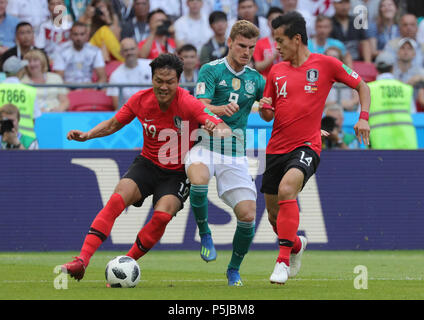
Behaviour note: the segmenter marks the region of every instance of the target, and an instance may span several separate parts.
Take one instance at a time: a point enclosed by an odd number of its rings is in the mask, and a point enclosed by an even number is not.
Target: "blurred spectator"
[[[210,14],[209,19],[209,23],[212,30],[214,34],[205,45],[202,46],[200,53],[200,64],[202,65],[211,61],[222,58],[226,56],[228,52],[228,48],[226,40],[226,34],[228,27],[227,17],[225,13],[221,11],[215,11]]]
[[[0,107],[0,149],[8,149],[33,150],[38,149],[38,142],[36,138],[23,134],[19,129],[21,115],[19,109],[16,105],[10,104],[5,104]]]
[[[280,0],[281,2],[282,7],[285,13],[291,12],[292,11],[296,11],[300,13],[304,18],[306,22],[306,26],[307,32],[308,37],[312,37],[314,35],[315,31],[315,16],[313,16],[310,12],[310,11],[299,8],[299,1],[297,0]]]
[[[215,0],[215,3],[213,9],[215,11],[223,11],[227,16],[228,21],[232,21],[236,19],[237,19],[238,11],[238,1],[236,0]]]
[[[69,40],[70,38],[70,29],[72,25],[71,16],[69,15],[64,15],[64,10],[66,10],[64,0],[48,0],[48,9],[50,13],[49,19],[41,23],[38,33],[35,37],[35,45],[39,48],[44,49],[49,58],[50,62],[54,61],[54,55],[56,50],[59,45]]]
[[[34,49],[38,49],[34,45],[34,33],[33,28],[31,24],[27,22],[21,22],[17,25],[15,34],[16,42],[16,46],[11,48],[4,53],[0,58],[0,67],[1,69],[3,64],[10,56],[15,56],[21,59],[29,50]],[[48,60],[48,57],[44,50],[40,49],[45,55]]]
[[[184,86],[185,83],[197,83],[199,68],[198,69],[199,62],[196,47],[190,44],[187,44],[178,49],[178,56],[184,61],[183,71],[180,78],[180,86],[189,91],[191,95],[194,95],[194,86]]]
[[[214,11],[215,3],[217,1],[213,0],[203,0],[203,5],[201,11],[201,15],[207,19],[212,12]],[[181,16],[187,15],[189,12],[189,6],[187,5],[187,1],[183,0],[181,0],[182,8],[182,14]]]
[[[335,148],[348,149],[355,149],[360,147],[359,142],[356,137],[355,134],[346,132],[343,130],[344,116],[344,112],[343,107],[337,104],[333,104],[326,107],[324,111],[324,116],[331,117],[335,118],[335,123],[336,135],[337,139],[332,139],[335,144]],[[334,138],[336,137],[331,137]]]
[[[327,136],[322,136],[322,149],[348,149],[339,135],[340,131],[340,127],[336,124],[336,120],[334,117],[330,116],[324,116],[321,121],[321,130],[325,130],[330,134]]]
[[[387,43],[391,40],[396,38],[400,36],[399,29],[397,24],[398,16],[398,10],[396,2],[393,0],[381,0],[379,4],[378,16],[376,22],[369,22],[368,36],[370,37],[370,41],[372,53],[372,57],[375,58],[384,48]]]
[[[271,31],[268,25],[268,21],[265,17],[257,15],[258,8],[254,0],[238,0],[238,14],[237,19],[229,20],[229,30],[232,26],[237,20],[246,20],[254,24],[259,28],[260,34],[259,38],[270,37]]]
[[[151,12],[156,10],[159,9],[164,11],[164,12],[168,17],[171,21],[174,21],[183,15],[182,1],[157,0],[152,0],[150,4],[150,8]]]
[[[159,54],[167,52],[171,53],[175,52],[176,47],[175,42],[172,38],[173,26],[171,22],[168,18],[164,11],[160,9],[155,10],[150,12],[148,17],[148,21],[150,30],[149,36],[138,44],[139,51],[138,54],[140,58],[154,59],[159,56]]]
[[[148,16],[150,8],[149,4],[149,0],[134,0],[133,5],[134,17],[127,21],[122,24],[121,37],[122,39],[130,37],[130,38],[134,38],[137,43],[141,42],[142,40],[146,39],[150,31],[148,21]]]
[[[424,79],[424,69],[421,67],[417,67],[413,65],[413,61],[416,55],[415,49],[417,46],[416,42],[410,38],[402,38],[398,44],[397,59],[394,65],[393,70],[394,77],[398,80],[409,84],[413,86],[419,81]]]
[[[377,56],[375,63],[378,73],[377,80],[368,84],[370,88],[371,97],[371,101],[369,117],[370,133],[370,143],[372,149],[418,149],[416,132],[411,115],[411,106],[413,103],[413,87],[395,79],[392,72],[395,61],[394,56],[387,52],[384,52]]]
[[[32,1],[24,0],[9,0],[9,3],[7,7],[7,13],[12,15],[18,18],[22,22],[27,22],[31,24],[35,32],[38,33],[38,30],[41,23],[49,18],[48,4],[46,0],[30,0]]]
[[[112,60],[124,61],[123,57],[120,54],[120,44],[119,42],[121,30],[117,15],[115,14],[111,5],[107,0],[93,0],[91,5],[94,9],[94,13],[91,19],[90,38],[89,43],[101,49],[104,61],[108,62]]]
[[[98,83],[106,82],[107,78],[105,70],[105,63],[100,49],[88,43],[88,29],[86,25],[80,22],[75,22],[72,27],[70,36],[71,40],[62,45],[56,56],[53,69],[63,78],[66,83],[91,83],[93,71],[97,74]]]
[[[19,72],[18,76],[23,84],[63,84],[63,79],[56,73],[48,72],[48,62],[40,50],[34,49],[28,52],[24,57],[24,60],[28,61],[28,65],[24,69]],[[61,112],[66,111],[69,106],[69,101],[67,97],[68,91],[66,88],[60,87],[54,87],[50,88],[37,88],[37,100],[42,112]]]
[[[313,53],[324,54],[327,49],[331,47],[335,47],[340,49],[342,55],[340,60],[346,64],[351,67],[352,65],[352,58],[350,54],[346,49],[345,45],[339,40],[330,37],[332,30],[332,21],[330,17],[320,15],[316,17],[315,28],[315,36],[308,39],[308,49]]]
[[[267,15],[268,25],[271,31],[271,35],[268,37],[262,38],[258,40],[255,49],[253,56],[254,61],[256,70],[258,71],[266,78],[273,64],[281,62],[282,60],[279,53],[276,49],[276,42],[274,39],[274,31],[271,25],[272,20],[283,14],[283,10],[278,7],[271,7]]]
[[[359,96],[356,90],[354,90],[346,86],[343,86],[339,84],[335,84],[332,88],[329,93],[325,104],[326,106],[334,104],[340,104],[344,110],[349,111],[356,111],[359,105]],[[330,47],[323,53],[336,58],[342,62],[342,54],[339,48],[335,47]]]
[[[355,16],[362,13],[362,9],[361,6],[366,7],[367,11],[368,24],[369,23],[378,21],[377,20],[379,9],[379,4],[380,0],[351,0],[351,4],[350,15]]]
[[[37,89],[31,86],[21,83],[17,75],[29,62],[26,60],[22,60],[14,56],[7,58],[4,64],[4,70],[8,76],[0,85],[0,90],[5,93],[0,96],[0,106],[12,103],[18,107],[20,114],[19,132],[24,135],[36,140],[36,134],[34,129],[35,121],[42,115],[37,98]]]
[[[137,53],[137,44],[133,38],[124,38],[121,42],[121,54],[124,58],[125,62],[112,72],[109,81],[110,84],[150,84],[152,80],[150,64],[151,60],[143,59],[139,59]],[[122,93],[121,102],[119,99],[119,87],[109,87],[106,92],[107,95],[112,97],[114,108],[119,109],[133,94],[142,89],[146,89],[146,87],[126,87],[122,89]]]
[[[333,4],[335,9],[335,14],[332,19],[333,21],[333,28],[330,36],[343,42],[354,61],[359,61],[372,62],[372,53],[369,39],[364,25],[357,26],[356,24],[355,17],[349,15],[350,5],[350,0],[333,0]]]
[[[396,38],[389,41],[385,46],[384,51],[391,53],[395,57],[397,56],[397,52],[399,47],[399,43],[402,38],[409,38],[415,40],[416,47],[415,48],[415,57],[413,61],[413,65],[418,68],[423,68],[424,50],[424,45],[420,45],[416,42],[418,29],[416,16],[412,14],[404,14],[400,19],[399,24],[399,28],[400,36]]]
[[[258,10],[257,14],[260,16],[266,17],[271,7],[277,7],[281,9],[283,9],[282,8],[280,0],[265,0],[267,1],[261,0],[255,0],[255,2],[258,8]]]
[[[188,14],[181,17],[175,21],[174,25],[175,35],[175,40],[178,49],[185,44],[191,44],[195,46],[197,51],[200,52],[202,46],[212,37],[213,33],[208,22],[207,17],[201,14],[201,9],[203,5],[203,0],[186,0],[187,5],[189,10]]]
[[[123,23],[130,20],[134,17],[134,0],[110,0],[113,10],[116,14],[119,20],[119,24],[122,26]]]
[[[0,56],[10,48],[15,46],[15,33],[16,27],[20,21],[14,16],[6,13],[6,8],[9,0],[0,0]]]
[[[71,16],[73,21],[78,21],[84,14],[86,12],[86,8],[89,4],[90,0],[65,0],[65,4],[68,12]]]
[[[331,17],[334,15],[334,9],[333,5],[332,0],[302,0],[298,2],[297,10],[298,8],[299,12],[304,12],[306,11],[309,12],[310,15],[315,16],[322,15],[326,16]]]

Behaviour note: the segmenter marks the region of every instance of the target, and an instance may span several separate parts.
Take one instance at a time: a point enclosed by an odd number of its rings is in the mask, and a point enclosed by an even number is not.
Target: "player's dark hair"
[[[33,28],[33,26],[28,22],[24,22],[26,21],[22,22],[21,22],[17,24],[15,30],[15,34],[17,34],[18,30],[23,27],[26,26],[30,26],[32,30]]]
[[[216,22],[221,21],[227,21],[227,16],[225,12],[221,11],[213,11],[209,16],[209,24],[211,25]]]
[[[278,7],[270,7],[266,16],[267,20],[272,14],[277,13],[284,14],[284,10]]]
[[[296,35],[299,34],[304,45],[308,45],[308,38],[306,30],[306,24],[305,20],[301,14],[297,12],[294,11],[287,13],[274,19],[271,24],[273,29],[276,29],[280,27],[284,27],[284,34],[291,39]]]
[[[179,79],[183,71],[183,62],[177,55],[169,53],[162,53],[150,63],[151,70],[152,72],[152,77],[154,74],[156,69],[160,69],[164,68],[177,71],[176,72],[178,80]]]

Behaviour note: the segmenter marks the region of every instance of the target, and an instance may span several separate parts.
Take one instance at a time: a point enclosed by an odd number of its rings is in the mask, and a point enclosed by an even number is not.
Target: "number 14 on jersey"
[[[285,98],[287,97],[287,92],[286,90],[287,82],[286,80],[280,89],[279,86],[279,85],[277,81],[275,83],[276,87],[277,97],[278,99],[281,95],[282,96]]]

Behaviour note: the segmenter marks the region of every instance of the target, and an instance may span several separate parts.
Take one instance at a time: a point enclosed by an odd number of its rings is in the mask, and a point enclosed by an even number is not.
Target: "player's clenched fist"
[[[223,115],[229,116],[229,117],[233,115],[234,114],[239,111],[239,106],[238,104],[234,102],[231,102],[224,106],[223,107]]]
[[[68,140],[72,140],[79,141],[83,142],[89,139],[88,134],[87,132],[83,132],[78,130],[72,130],[68,132],[67,137]]]

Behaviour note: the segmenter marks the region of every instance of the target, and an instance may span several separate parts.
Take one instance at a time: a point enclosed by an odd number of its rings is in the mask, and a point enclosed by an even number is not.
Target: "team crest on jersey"
[[[306,77],[307,81],[311,83],[316,82],[318,80],[319,72],[317,69],[309,69],[307,72]]]
[[[241,86],[241,83],[240,79],[236,78],[233,78],[232,81],[232,86],[235,91],[239,90]]]
[[[178,134],[181,134],[181,129],[182,121],[181,117],[177,116],[174,116],[173,121],[174,119],[174,126],[177,128]]]
[[[253,94],[255,91],[255,83],[253,81],[249,80],[247,80],[245,84],[245,89],[248,94]]]

